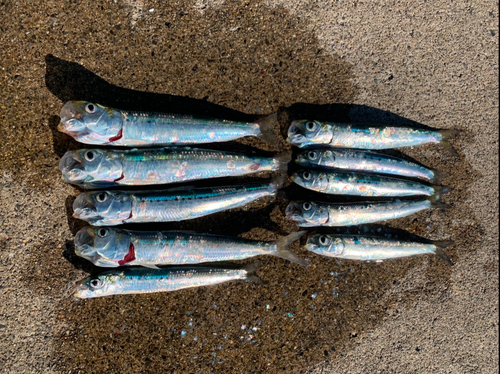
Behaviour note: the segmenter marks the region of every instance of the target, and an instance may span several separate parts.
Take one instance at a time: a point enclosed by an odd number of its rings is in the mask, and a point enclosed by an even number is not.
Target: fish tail
[[[431,208],[438,209],[442,210],[443,211],[447,209],[447,208],[446,204],[442,203],[441,198],[442,193],[444,193],[448,191],[441,186],[434,186],[436,193],[435,191],[434,195],[428,197],[428,201],[430,202],[431,206]],[[442,190],[438,191],[436,190],[437,187],[438,187]]]
[[[437,185],[433,185],[434,193],[429,199],[432,201],[433,200],[438,201],[440,200],[442,195],[451,191],[451,189],[450,188]]]
[[[449,173],[443,171],[432,169],[433,174],[433,178],[430,180],[435,183],[449,176]]]
[[[275,157],[275,161],[276,160],[278,164],[277,168],[273,169],[279,171],[280,173],[284,175],[288,174],[288,166],[292,159],[292,151],[287,151]]]
[[[291,244],[295,241],[301,238],[306,232],[305,230],[303,231],[296,232],[284,237],[279,239],[274,242],[277,246],[277,252],[272,253],[272,255],[285,259],[298,264],[305,267],[309,264],[306,261],[302,259],[288,249]]]
[[[459,133],[460,131],[456,129],[446,129],[448,130],[443,130],[439,131],[442,137],[441,142],[442,146],[448,150],[454,157],[459,157],[458,153],[457,152],[450,143],[449,140],[452,138],[456,137]]]
[[[243,267],[246,272],[246,281],[248,282],[252,282],[258,284],[264,284],[264,281],[254,273],[261,267],[262,263],[260,262],[256,262]]]
[[[274,113],[255,122],[259,125],[260,132],[257,136],[261,139],[267,142],[276,146],[280,145],[278,138],[275,133],[274,130],[278,121],[277,120],[278,118],[277,113]]]
[[[452,264],[451,260],[447,254],[445,253],[443,249],[450,246],[455,243],[452,241],[435,241],[432,243],[436,246],[435,252],[434,252],[436,256],[444,261],[451,266]]]
[[[288,176],[284,174],[272,179],[270,184],[273,189],[278,190],[282,188],[286,184],[288,180]]]

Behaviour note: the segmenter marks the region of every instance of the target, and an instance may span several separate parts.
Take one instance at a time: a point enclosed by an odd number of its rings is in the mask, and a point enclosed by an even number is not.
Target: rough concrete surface
[[[216,0],[153,2],[131,1],[66,2],[0,1],[0,172],[0,372],[125,373],[148,372],[207,372],[498,373],[498,1],[324,1],[284,0],[247,2]],[[311,261],[306,270],[279,259],[265,257],[258,273],[266,285],[235,283],[168,294],[126,296],[78,301],[71,296],[75,281],[96,270],[73,254],[72,238],[85,223],[71,218],[71,202],[80,191],[62,182],[57,164],[64,151],[81,147],[67,136],[57,132],[58,114],[65,100],[88,100],[125,109],[166,111],[237,119],[279,111],[281,136],[290,118],[312,118],[359,122],[420,125],[462,130],[452,142],[458,158],[436,144],[388,153],[408,157],[447,173],[441,183],[452,189],[444,198],[447,211],[429,211],[379,225],[352,228],[351,232],[385,232],[403,236],[456,241],[447,251],[455,264],[451,267],[429,256],[372,264],[326,259],[303,252],[296,243],[291,249]],[[181,228],[271,240],[298,229],[283,218],[284,197],[266,206],[258,205],[189,222],[153,226],[164,230]],[[222,148],[279,152],[291,148],[283,142],[276,148],[254,138],[218,146]],[[306,193],[292,186],[287,188],[288,197],[300,197]]]

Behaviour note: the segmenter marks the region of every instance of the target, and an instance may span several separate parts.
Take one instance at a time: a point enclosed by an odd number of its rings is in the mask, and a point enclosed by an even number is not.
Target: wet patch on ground
[[[419,124],[383,110],[350,104],[357,95],[350,65],[340,58],[325,53],[300,19],[280,8],[268,8],[260,3],[228,3],[223,8],[206,9],[202,18],[197,10],[166,7],[152,18],[144,14],[129,22],[131,8],[121,4],[95,4],[101,16],[95,23],[95,15],[71,1],[60,8],[47,4],[49,18],[30,5],[23,9],[2,5],[17,22],[19,28],[6,30],[12,41],[19,36],[37,51],[30,56],[33,72],[17,72],[16,63],[22,58],[10,44],[4,48],[8,80],[1,103],[0,120],[7,125],[1,134],[0,167],[33,189],[46,189],[61,181],[57,163],[65,150],[82,147],[56,130],[58,113],[64,101],[75,99],[93,101],[118,108],[185,113],[232,119],[248,119],[280,109],[280,128],[275,130],[284,135],[288,118],[313,115],[318,119],[360,122]],[[369,264],[323,258],[301,251],[297,242],[291,249],[310,260],[307,270],[277,258],[262,258],[262,266],[258,273],[266,285],[235,283],[166,294],[115,297],[82,301],[69,297],[68,286],[82,274],[97,270],[73,254],[73,244],[58,237],[34,246],[27,255],[27,265],[21,276],[25,287],[49,297],[55,293],[67,295],[57,306],[57,321],[67,327],[55,337],[52,360],[60,372],[222,372],[303,371],[323,361],[334,362],[357,342],[361,333],[376,327],[394,302],[403,300],[409,308],[416,297],[439,294],[446,299],[451,269],[439,259],[428,256]],[[450,174],[442,182],[453,189],[443,199],[450,207],[449,211],[426,211],[388,224],[347,229],[352,233],[416,235],[434,240],[453,239],[457,243],[447,250],[453,261],[477,247],[482,230],[467,203],[469,184],[478,177],[463,157],[455,158],[435,144],[389,154],[404,155]],[[279,197],[276,204],[254,209],[222,213],[190,222],[156,225],[134,225],[126,228],[162,230],[185,229],[271,240],[297,229],[283,218],[286,199]],[[256,139],[245,139],[219,149],[241,149],[252,145],[273,153],[290,148],[283,143],[279,149]],[[73,234],[86,224],[70,217],[73,196],[60,196],[65,200],[69,231]],[[402,289],[401,282],[412,269],[422,269],[422,282]],[[294,185],[285,190],[290,199],[306,193]],[[36,26],[27,34],[22,22],[29,17]],[[54,46],[50,52],[41,47],[46,42]],[[469,220],[457,220],[457,211]],[[85,33],[77,26],[82,24],[88,25]],[[455,144],[460,154],[461,136]],[[58,22],[69,13],[76,16]]]

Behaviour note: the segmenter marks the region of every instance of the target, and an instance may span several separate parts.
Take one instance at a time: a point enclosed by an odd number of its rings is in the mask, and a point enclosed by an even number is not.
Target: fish
[[[180,187],[154,191],[122,191],[116,190],[108,191],[104,190],[84,192],[77,196],[73,204],[73,217],[81,219],[95,226],[110,226],[128,223],[161,222],[169,222],[193,219],[219,212],[244,206],[263,197],[269,196],[273,197],[285,181],[286,177],[279,177],[267,182],[221,187]]]
[[[397,199],[389,201],[379,201],[375,202],[371,201],[347,203],[328,203],[309,201],[291,201],[285,210],[285,214],[288,219],[294,222],[300,227],[320,227],[318,226],[330,227],[351,226],[372,223],[404,217],[415,213],[422,210],[434,208],[443,209],[446,207],[435,196],[422,200],[401,200]]]
[[[430,196],[434,195],[438,196],[444,191],[443,187],[434,185],[430,186],[421,183],[403,179],[351,172],[335,172],[308,170],[302,170],[293,174],[291,179],[297,184],[307,189],[327,194],[362,196],[387,197],[395,197],[419,195]]]
[[[373,173],[396,175],[406,177],[418,178],[433,182],[435,182],[444,174],[437,171],[400,158],[395,157],[379,153],[361,150],[349,149],[313,149],[300,152],[296,157],[295,162],[302,167],[311,168],[336,169],[340,171],[346,170]]]
[[[315,120],[294,120],[289,127],[287,142],[301,148],[327,147],[340,148],[349,148],[373,150],[377,150],[416,146],[431,143],[440,143],[452,153],[456,156],[456,152],[452,147],[448,140],[457,134],[458,130],[434,130],[406,127],[396,127],[380,125],[349,124],[343,123],[323,122]]]
[[[166,148],[121,150],[85,149],[69,151],[61,158],[59,165],[63,181],[74,184],[86,189],[103,188],[119,186],[134,186],[167,184],[213,178],[248,175],[264,171],[279,171],[285,174],[292,155],[287,152],[272,158],[260,157],[220,151],[183,147],[177,148]]]
[[[84,101],[68,101],[63,107],[60,114],[61,119],[58,130],[71,136],[77,141],[85,144],[96,145],[126,146],[131,147],[200,144],[206,143],[225,142],[248,136],[258,137],[271,144],[277,144],[278,140],[273,131],[277,121],[277,114],[275,113],[254,122],[244,122],[206,118],[198,118],[188,115],[148,112],[129,111],[111,108],[95,103]]]
[[[188,266],[172,266],[159,269],[151,269],[143,267],[129,267],[113,269],[94,276],[90,276],[77,282],[76,289],[74,296],[78,298],[94,298],[115,295],[138,294],[144,294],[162,292],[167,292],[190,288],[214,285],[236,280],[243,280],[258,283],[262,283],[261,279],[253,273],[261,266],[257,263],[242,267]]]
[[[209,262],[241,260],[261,255],[271,255],[289,260],[306,267],[308,263],[300,258],[288,249],[290,245],[304,235],[306,231],[297,232],[272,242],[266,242],[226,236],[177,231],[163,231],[159,232],[126,230],[109,227],[85,227],[76,234],[74,241],[76,255],[85,258],[97,266],[102,267],[137,266],[154,267],[161,265],[182,265]]]
[[[308,236],[305,247],[307,250],[323,256],[354,260],[383,262],[383,260],[406,257],[431,253],[435,255],[447,263],[451,265],[451,261],[445,253],[443,249],[453,244],[453,241],[435,241],[431,243],[421,243],[369,236],[351,235],[315,234]]]

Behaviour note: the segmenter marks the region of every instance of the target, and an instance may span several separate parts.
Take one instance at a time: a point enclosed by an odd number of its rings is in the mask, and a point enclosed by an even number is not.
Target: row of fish
[[[268,255],[280,257],[301,265],[306,266],[307,262],[288,250],[288,246],[303,235],[305,231],[297,232],[272,242],[268,242],[189,232],[153,232],[135,231],[104,227],[97,228],[87,227],[79,231],[75,238],[76,254],[90,261],[96,266],[107,267],[141,266],[143,268],[120,268],[89,277],[79,282],[75,296],[82,298],[90,298],[121,294],[147,293],[178,290],[184,288],[215,284],[242,279],[260,282],[260,279],[253,274],[257,267],[256,263],[246,267],[210,266],[192,266],[196,264],[211,262],[240,260],[262,255]],[[451,243],[447,242],[422,243],[414,242],[406,242],[392,239],[355,235],[312,234],[308,236],[304,249],[326,256],[352,260],[375,261],[432,253],[449,263],[448,258],[442,249]],[[163,264],[171,267],[157,268]],[[169,265],[186,265],[181,267]]]
[[[157,185],[179,183],[206,179],[247,175],[265,171],[286,173],[291,157],[290,152],[272,158],[249,156],[241,154],[184,147],[176,148],[117,150],[85,149],[67,152],[61,159],[59,165],[64,181],[75,184],[87,189],[127,186]],[[436,172],[405,160],[369,152],[349,151],[335,152],[336,156],[330,151],[307,151],[307,162],[299,155],[297,162],[301,164],[310,164],[322,170],[304,170],[293,174],[292,180],[303,187],[323,193],[362,196],[406,196],[421,195],[430,196],[442,192],[439,187],[398,178],[381,176],[366,171],[403,176],[413,176],[430,180],[435,178]],[[312,163],[311,158],[318,158],[320,154],[330,154],[329,159],[336,159],[332,166],[325,162]]]
[[[281,177],[270,182],[226,187],[175,188],[155,191],[120,191],[116,190],[83,192],[75,200],[73,204],[74,217],[84,220],[95,226],[113,226],[127,223],[170,222],[181,221],[198,218],[215,213],[244,206],[265,197],[274,197],[284,181]],[[375,201],[343,203],[323,203],[312,201],[291,201],[285,211],[286,217],[303,227],[328,226],[334,227],[360,225],[404,217],[422,210],[433,208],[443,209],[444,206],[434,195],[424,200],[404,200]]]
[[[242,206],[266,196],[275,196],[286,180],[286,170],[292,154],[286,153],[272,157],[262,157],[210,150],[175,146],[227,141],[253,135],[272,143],[277,143],[273,130],[278,116],[274,114],[252,123],[196,118],[184,115],[122,111],[87,102],[68,102],[62,109],[59,129],[85,144],[138,147],[169,146],[165,148],[143,148],[127,150],[84,149],[67,152],[58,164],[65,181],[87,189],[179,183],[204,179],[247,175],[265,171],[278,172],[283,175],[268,182],[239,186],[213,187],[185,187],[154,191],[128,191],[106,190],[86,192],[79,195],[73,204],[74,216],[98,227],[85,227],[75,237],[76,254],[101,267],[121,267],[80,281],[76,295],[80,297],[95,297],[107,295],[166,291],[243,279],[258,281],[254,273],[258,266],[198,266],[190,264],[243,259],[259,255],[274,255],[302,265],[307,264],[286,248],[306,232],[298,232],[273,242],[262,242],[204,234],[181,232],[142,232],[102,227],[137,222],[167,222],[191,219]],[[373,150],[440,142],[451,149],[447,141],[452,132],[378,126],[359,126],[303,120],[291,122],[287,141],[301,148],[312,148],[300,153],[294,161],[307,169],[295,173],[291,178],[297,185],[322,193],[340,195],[396,197],[419,195],[426,198],[420,201],[392,201],[331,204],[312,201],[292,201],[286,209],[285,216],[303,227],[357,225],[405,216],[424,209],[443,207],[438,198],[443,191],[441,187],[393,177],[398,176],[418,178],[426,182],[436,182],[440,173],[406,160],[377,153]],[[442,249],[446,242],[426,244],[363,236],[317,234],[308,236],[305,249],[330,257],[375,261],[427,253],[432,253],[449,262]],[[390,174],[389,178],[369,173]],[[156,266],[181,265],[166,268]]]
[[[71,136],[77,141],[85,144],[123,146],[131,147],[199,144],[229,141],[248,136],[259,137],[271,143],[277,143],[273,130],[278,117],[275,113],[256,122],[243,122],[215,119],[197,118],[192,116],[150,112],[128,111],[106,107],[98,104],[82,101],[69,101],[61,109],[59,130]],[[344,124],[305,120],[292,121],[288,131],[288,142],[301,148],[322,147],[367,149],[376,150],[414,146],[429,143],[440,143],[449,148],[448,138],[455,133],[451,130],[439,131],[402,127]]]

